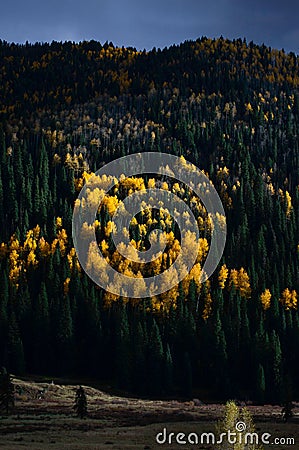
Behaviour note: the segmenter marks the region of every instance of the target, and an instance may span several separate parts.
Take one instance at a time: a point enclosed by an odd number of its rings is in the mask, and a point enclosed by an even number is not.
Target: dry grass
[[[16,409],[13,416],[0,418],[0,449],[20,450],[25,449],[31,450],[94,449],[155,449],[160,448],[175,449],[180,448],[212,449],[212,446],[165,445],[160,446],[155,443],[155,435],[165,427],[171,432],[198,433],[215,431],[215,424],[222,415],[224,407],[220,405],[204,405],[199,402],[155,401],[126,398],[110,395],[88,386],[83,386],[87,395],[89,416],[84,420],[77,419],[72,408],[75,394],[76,386],[39,383],[15,380],[16,390]],[[257,407],[252,405],[247,407],[254,416],[257,430],[261,435],[264,431],[270,433],[275,437],[295,437],[297,445],[289,448],[299,448],[299,429],[297,419],[299,408],[295,409],[296,419],[291,423],[283,424],[280,415],[281,408],[270,406]],[[268,447],[280,450],[288,448],[286,446],[273,445]]]

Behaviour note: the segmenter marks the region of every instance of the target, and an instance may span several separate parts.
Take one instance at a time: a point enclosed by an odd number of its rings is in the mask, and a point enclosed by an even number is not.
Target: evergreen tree
[[[6,362],[7,366],[11,372],[13,372],[18,375],[23,375],[25,368],[25,362],[23,344],[20,334],[19,328],[16,319],[14,312],[12,312],[10,317],[9,324],[8,334]]]
[[[164,392],[168,393],[168,394],[172,392],[174,387],[173,380],[173,362],[169,344],[167,344],[163,359],[163,386]]]
[[[80,386],[76,391],[75,401],[74,408],[76,413],[78,417],[82,419],[86,417],[87,415],[87,400],[85,392],[82,386]]]
[[[126,306],[121,304],[117,312],[116,328],[115,333],[116,333],[115,352],[115,373],[118,387],[123,388],[127,388],[130,386],[131,378],[131,363],[130,340],[130,335]]]
[[[278,336],[274,330],[271,335],[270,343],[271,345],[271,353],[272,359],[271,357],[272,375],[272,389],[271,396],[273,401],[281,401],[282,393],[282,386],[283,388],[282,381],[283,383],[282,376],[282,354],[280,340]]]
[[[161,338],[159,328],[155,319],[153,320],[148,343],[148,389],[150,393],[155,394],[161,394],[162,390],[162,371],[163,351],[163,347]]]
[[[265,399],[265,392],[266,390],[265,377],[263,365],[259,364],[257,372],[257,380],[256,389],[257,397],[256,395],[257,401],[261,404],[263,404]]]
[[[8,414],[14,407],[15,403],[14,390],[14,386],[11,380],[10,374],[9,374],[5,368],[2,368],[1,372],[0,373],[0,411],[2,410]]]
[[[59,365],[62,373],[68,373],[71,367],[71,363],[73,359],[73,323],[70,308],[70,302],[69,297],[67,294],[61,301],[59,306],[60,306],[58,314],[57,323],[52,325],[56,328],[55,338],[57,346],[56,355],[60,361]]]
[[[182,371],[181,388],[182,392],[187,398],[191,398],[192,397],[193,385],[193,381],[192,368],[190,358],[188,352],[185,352],[183,356],[183,364]]]
[[[4,359],[4,351],[7,345],[8,331],[8,316],[7,312],[8,300],[8,288],[7,275],[3,270],[0,276],[1,282],[0,303],[0,363],[3,363]]]
[[[49,362],[49,344],[50,346],[49,337],[50,325],[48,297],[46,287],[44,282],[42,282],[33,313],[33,336],[34,342],[33,346],[34,354],[34,370],[39,370],[44,371],[47,369]]]
[[[140,321],[138,321],[133,330],[132,336],[133,344],[132,342],[133,354],[132,377],[133,382],[132,385],[134,389],[137,393],[144,393],[146,387],[147,371],[145,355],[145,351],[147,343],[144,331]]]

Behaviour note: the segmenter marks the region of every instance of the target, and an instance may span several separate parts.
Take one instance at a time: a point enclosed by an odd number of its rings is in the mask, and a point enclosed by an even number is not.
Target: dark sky
[[[224,36],[230,38],[246,37],[247,40],[294,52],[299,54],[299,0],[215,0],[59,0],[4,0],[1,6],[0,27],[0,38],[12,42],[66,40],[77,41],[95,39],[103,43],[107,40],[117,45],[133,46],[139,49],[166,46],[189,39],[195,39],[203,35],[210,37]]]

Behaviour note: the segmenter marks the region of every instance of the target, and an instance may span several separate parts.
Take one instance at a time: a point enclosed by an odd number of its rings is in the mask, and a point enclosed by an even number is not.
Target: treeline
[[[298,262],[299,166],[298,135],[299,100],[298,95],[298,57],[241,41],[202,39],[166,49],[143,52],[90,42],[15,45],[1,42],[0,205],[0,256],[1,272],[0,295],[0,363],[15,373],[27,372],[60,375],[82,374],[109,381],[122,388],[146,395],[179,394],[189,396],[196,392],[208,392],[214,397],[243,395],[257,400],[279,401],[288,395],[298,396],[298,320],[297,303],[299,288]],[[192,281],[187,288],[180,284],[166,309],[161,298],[138,302],[110,299],[85,276],[77,263],[71,240],[71,224],[74,201],[88,176],[106,162],[129,153],[148,150],[182,155],[207,173],[221,196],[226,211],[228,234],[226,248],[218,270],[199,290]],[[110,241],[105,231],[110,218],[108,205],[102,214],[98,239]],[[137,224],[132,236],[138,244],[142,234]]]
[[[247,44],[245,40],[211,39],[204,37],[194,41],[190,41],[161,50],[155,48],[151,51],[137,51],[133,48],[116,47],[111,43],[107,42],[103,45],[95,41],[77,43],[71,42],[59,42],[19,45],[0,41],[1,73],[1,93],[2,113],[9,114],[16,112],[19,116],[24,107],[34,113],[36,109],[45,107],[56,108],[92,100],[99,95],[107,94],[111,97],[126,94],[133,96],[146,95],[153,86],[162,93],[165,87],[179,88],[183,95],[189,95],[191,91],[201,91],[208,95],[216,92],[228,95],[231,100],[239,97],[243,104],[250,98],[252,90],[269,89],[275,84],[288,93],[290,89],[297,88],[299,81],[299,69],[298,58],[294,53],[286,54],[283,50],[279,51],[265,46],[259,46],[251,42]]]

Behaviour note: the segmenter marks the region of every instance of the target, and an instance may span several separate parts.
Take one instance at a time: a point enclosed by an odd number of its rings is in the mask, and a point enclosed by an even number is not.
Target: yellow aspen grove
[[[61,158],[56,152],[53,157],[53,165],[57,165],[61,163]]]
[[[36,229],[35,236],[33,230],[29,230],[26,234],[26,238],[23,245],[23,249],[26,250],[35,250],[37,247],[37,240],[39,233]]]
[[[292,200],[290,195],[288,191],[286,191],[285,194],[286,209],[286,213],[287,217],[289,217],[291,213],[292,207]]]
[[[30,266],[30,265],[34,266],[38,265],[38,261],[36,260],[36,256],[34,252],[34,250],[30,250],[30,251],[27,258],[27,265]]]
[[[40,227],[41,226],[37,225],[33,228],[32,232],[33,230],[33,235],[34,239],[38,239],[40,235]]]
[[[62,218],[61,217],[57,217],[56,220],[56,226],[57,228],[61,228],[62,226]]]
[[[51,253],[51,245],[43,238],[45,237],[41,237],[38,242],[38,246],[41,256],[46,257]]]
[[[284,306],[286,310],[295,309],[297,309],[297,303],[298,299],[297,292],[294,290],[290,291],[289,288],[286,288],[282,293],[280,300],[280,301]]]
[[[262,304],[263,309],[266,310],[270,308],[271,304],[271,299],[272,295],[269,289],[265,289],[265,291],[260,295],[260,299]]]
[[[229,170],[225,165],[222,169],[222,166],[217,172],[217,178],[220,180],[227,179],[229,175]]]
[[[162,272],[161,276],[160,274],[161,285],[163,288],[163,285],[168,286],[171,280],[176,280],[177,282],[176,286],[171,289],[172,290],[167,291],[167,290],[163,293],[159,295],[159,297],[163,302],[165,304],[167,311],[173,302],[174,303],[175,303],[178,296],[178,276],[176,271],[174,267],[172,265],[168,270],[167,272]]]
[[[106,241],[107,240],[102,240],[100,245],[102,253],[105,255],[103,256],[108,256],[109,245],[108,244]]]
[[[78,260],[75,248],[73,246],[70,251],[67,255],[67,259],[69,264],[70,269],[72,272],[75,266],[77,270],[79,272],[81,272],[81,266]]]
[[[244,268],[242,268],[239,270],[238,277],[238,288],[242,297],[249,298],[251,297],[251,290],[249,277],[247,273]]]
[[[71,278],[67,277],[64,282],[64,285],[63,288],[65,296],[69,291],[69,287],[70,279]]]
[[[108,221],[106,226],[105,229],[105,233],[106,237],[109,237],[111,234],[112,233],[116,231],[116,226],[114,222],[110,221]]]
[[[14,250],[19,251],[20,247],[20,244],[18,240],[15,236],[16,235],[13,235],[10,240],[10,244],[9,246],[11,250]]]
[[[296,290],[292,290],[292,298],[291,296],[292,304],[294,309],[297,309],[298,296]]]
[[[227,280],[229,271],[225,263],[221,268],[219,272],[218,279],[220,288],[223,289],[224,289],[226,280]]]
[[[116,196],[106,196],[104,199],[103,203],[107,208],[108,212],[110,216],[113,216],[118,206],[119,202],[119,201]]]
[[[64,253],[65,254],[67,242],[68,241],[67,234],[65,229],[61,229],[57,234],[58,243],[60,248],[60,251],[63,257]]]
[[[205,321],[210,317],[212,310],[212,299],[211,294],[212,293],[208,292],[205,298],[204,303],[204,309],[203,311],[202,316]]]
[[[9,277],[10,281],[18,287],[18,283],[17,282],[19,278],[20,273],[22,269],[22,263],[19,259],[19,255],[15,249],[13,249],[10,254],[9,257]]]
[[[237,269],[231,269],[230,273],[229,286],[231,289],[233,285],[237,290],[238,286],[238,273]]]
[[[154,178],[150,178],[148,181],[148,186],[149,190],[151,188],[155,188],[155,180]]]
[[[120,297],[114,294],[107,291],[106,291],[103,298],[105,308],[109,308],[113,305],[112,304],[120,300]]]
[[[230,275],[229,286],[231,289],[234,284],[236,290],[239,290],[241,296],[245,298],[249,298],[251,297],[251,293],[250,280],[248,275],[244,268],[242,268],[238,271],[237,269],[231,269]]]
[[[189,289],[190,281],[193,280],[194,280],[196,285],[197,293],[199,293],[201,289],[202,285],[202,284],[200,281],[200,279],[202,271],[201,265],[198,263],[196,263],[191,270],[189,274],[186,278],[188,279],[189,283],[188,287]]]

